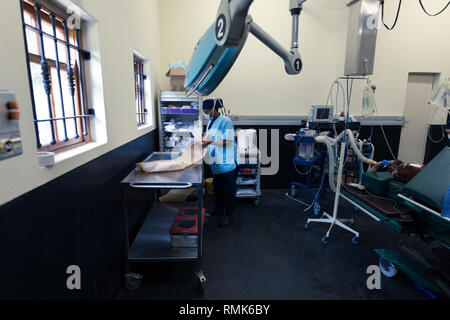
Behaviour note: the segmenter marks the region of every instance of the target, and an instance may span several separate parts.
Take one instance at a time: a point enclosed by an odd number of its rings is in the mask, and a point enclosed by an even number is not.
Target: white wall
[[[306,115],[312,105],[325,103],[332,80],[344,73],[348,11],[345,5],[350,0],[312,0],[305,3],[300,22],[300,47],[304,62],[304,70],[300,76],[286,76],[282,61],[251,35],[235,65],[221,85],[212,95],[224,98],[227,106],[236,115]],[[390,116],[402,116],[404,109],[408,76],[408,72],[430,72],[443,73],[446,77],[450,76],[450,9],[438,17],[432,18],[425,15],[416,0],[403,1],[400,19],[395,31],[388,31],[383,27],[379,32],[373,81],[377,86],[377,103],[381,115]],[[200,37],[214,21],[220,0],[161,0],[160,6],[162,70],[167,69],[167,63],[182,60],[189,62],[195,45]],[[288,48],[290,43],[291,21],[287,0],[255,0],[250,12],[256,22]],[[360,115],[362,85],[355,84],[352,109],[354,115]],[[386,1],[386,20],[390,23],[394,19],[398,1]],[[429,11],[434,12],[443,7],[447,1],[426,1]],[[161,82],[163,90],[169,87],[167,79],[162,77]]]
[[[160,41],[158,0],[135,0],[131,1],[115,0],[76,0],[75,2],[98,22],[90,27],[98,30],[97,43],[102,72],[99,87],[103,87],[104,106],[94,105],[101,114],[104,107],[104,117],[108,135],[107,143],[82,154],[60,162],[50,169],[40,167],[38,163],[29,87],[28,82],[19,0],[2,0],[2,8],[0,14],[0,41],[2,49],[0,53],[0,89],[7,89],[16,93],[21,109],[20,129],[22,134],[24,151],[23,155],[0,162],[0,205],[5,203],[71,170],[153,130],[154,126],[138,131],[136,124],[134,89],[133,49],[149,58],[150,77],[152,81],[152,101],[158,100],[160,85],[160,56],[159,47]],[[96,43],[90,43],[91,47]]]

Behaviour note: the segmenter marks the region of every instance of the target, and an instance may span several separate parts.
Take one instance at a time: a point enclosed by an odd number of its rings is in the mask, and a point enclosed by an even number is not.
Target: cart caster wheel
[[[295,187],[292,187],[290,191],[291,197],[295,198],[296,196],[296,191]]]
[[[196,274],[197,278],[197,289],[202,295],[205,292],[206,288],[206,278],[203,273],[202,271],[201,271]]]
[[[129,274],[125,275],[125,287],[129,290],[135,290],[139,288],[142,282],[143,278],[143,276],[142,275],[131,273],[133,274]]]
[[[320,204],[316,203],[314,206],[314,212],[315,216],[319,216],[321,209],[321,208]]]
[[[261,203],[261,199],[257,199],[254,201],[254,205],[257,207],[259,207]]]
[[[197,287],[197,291],[202,294],[204,294],[206,289],[206,282],[202,282],[198,281]]]
[[[353,238],[352,239],[352,244],[357,245],[358,245],[359,241],[359,237],[355,237]]]
[[[310,224],[308,223],[306,223],[304,227],[305,232],[306,231],[310,231]]]
[[[324,237],[321,239],[321,243],[324,245],[327,245],[328,243],[328,237]]]
[[[380,257],[379,265],[381,271],[386,277],[391,278],[395,277],[398,273],[398,268],[393,264],[382,257]]]

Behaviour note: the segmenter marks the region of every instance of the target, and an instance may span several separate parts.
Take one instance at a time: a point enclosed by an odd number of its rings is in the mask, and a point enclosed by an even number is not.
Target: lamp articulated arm
[[[303,66],[298,44],[299,30],[299,17],[302,10],[303,3],[308,0],[290,0],[290,10],[292,17],[292,38],[290,51],[287,50],[253,21],[252,17],[248,15],[249,10],[254,0],[222,0],[218,12],[215,25],[215,38],[217,45],[227,47],[237,47],[241,42],[245,35],[245,31],[248,26],[251,33],[280,57],[282,58],[285,64],[286,73],[293,75],[300,73]]]

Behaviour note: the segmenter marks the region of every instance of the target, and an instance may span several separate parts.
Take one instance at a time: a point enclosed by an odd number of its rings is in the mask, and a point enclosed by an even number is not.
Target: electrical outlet
[[[0,90],[0,160],[2,160],[23,154],[22,153],[22,141],[20,133],[19,125],[20,111],[14,94],[7,91]]]

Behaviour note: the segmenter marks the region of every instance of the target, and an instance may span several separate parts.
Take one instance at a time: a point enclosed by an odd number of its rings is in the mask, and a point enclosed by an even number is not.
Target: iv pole
[[[356,245],[360,236],[358,232],[351,228],[354,223],[354,219],[338,219],[338,212],[340,198],[345,196],[341,195],[342,179],[343,170],[344,166],[345,154],[348,148],[348,130],[350,115],[350,109],[349,80],[362,80],[371,81],[365,77],[352,77],[349,76],[345,77],[339,77],[338,79],[347,79],[347,108],[345,118],[345,128],[344,141],[341,142],[341,148],[339,165],[333,212],[333,217],[324,211],[322,219],[308,219],[305,229],[308,230],[311,223],[323,223],[331,225],[327,233],[321,241],[323,244],[327,244],[328,239],[333,228],[336,225],[354,234],[356,236],[352,239],[352,243]],[[346,223],[351,225],[349,227]]]

